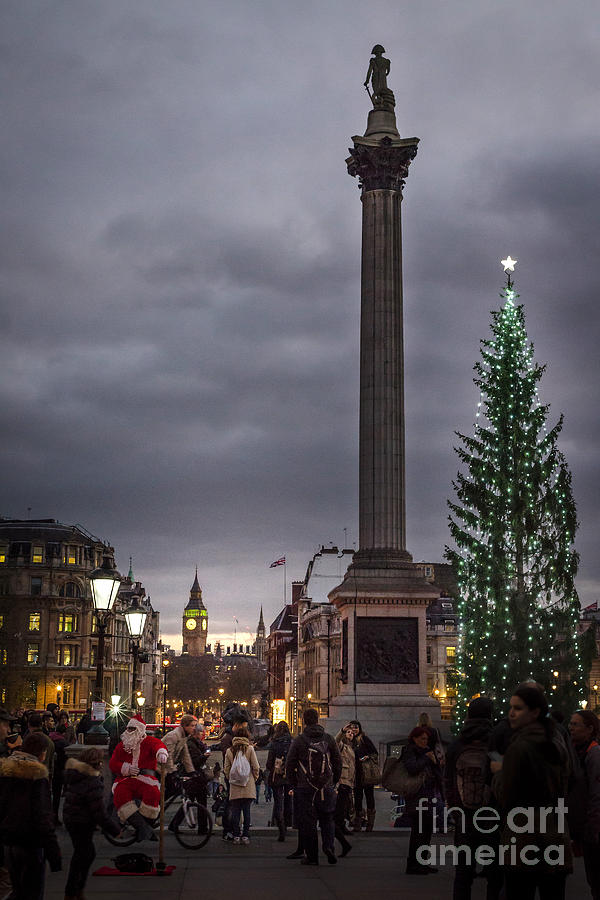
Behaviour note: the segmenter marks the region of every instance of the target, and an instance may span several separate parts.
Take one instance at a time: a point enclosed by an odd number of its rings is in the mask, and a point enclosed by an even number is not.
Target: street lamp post
[[[121,583],[120,573],[115,568],[112,553],[109,548],[105,548],[102,565],[93,570],[89,576],[93,604],[98,626],[98,638],[96,676],[94,690],[94,701],[102,701],[103,689],[105,642],[105,636],[113,605]],[[102,721],[97,721],[88,731],[85,739],[87,744],[107,744],[110,736],[103,726]]]
[[[136,690],[136,681],[139,656],[139,642],[143,633],[148,613],[148,611],[141,605],[138,595],[133,595],[131,604],[124,613],[130,637],[130,651],[133,657],[131,699],[132,706]]]
[[[224,687],[223,689],[222,687],[218,689],[219,697],[219,715],[220,725],[222,725],[222,703],[224,691]]]
[[[121,583],[121,577],[115,567],[111,551],[106,547],[102,565],[91,572],[89,577],[94,608],[98,625],[98,639],[96,676],[94,692],[94,699],[99,702],[102,698],[103,687],[105,640],[106,631],[111,611]]]
[[[162,659],[163,675],[163,737],[166,733],[166,712],[167,698],[168,676],[168,669],[170,665],[170,661],[167,656]]]

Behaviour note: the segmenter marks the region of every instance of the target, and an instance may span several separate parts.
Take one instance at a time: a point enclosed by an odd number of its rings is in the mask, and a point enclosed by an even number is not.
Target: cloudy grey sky
[[[600,37],[596,4],[586,0],[569,5],[551,0],[431,0],[402,4],[396,1],[174,0],[4,0],[0,12],[3,139],[0,147],[1,219],[2,498],[0,515],[53,517],[82,525],[115,545],[119,567],[126,572],[129,558],[162,615],[163,633],[176,635],[197,564],[213,633],[255,629],[261,602],[270,622],[282,604],[282,570],[267,565],[285,553],[288,579],[300,579],[319,544],[356,540],[360,199],[344,163],[351,136],[364,132],[369,102],[362,85],[373,43],[382,42],[391,60],[400,134],[422,138],[403,201],[407,424],[408,546],[416,559],[440,560],[447,537],[446,502],[456,467],[453,432],[472,428],[477,398],[471,371],[504,280],[499,259],[509,253],[519,259],[516,278],[538,360],[549,364],[540,397],[566,416],[562,445],[572,469],[579,512],[580,592],[584,603],[599,597],[598,492],[598,64]]]

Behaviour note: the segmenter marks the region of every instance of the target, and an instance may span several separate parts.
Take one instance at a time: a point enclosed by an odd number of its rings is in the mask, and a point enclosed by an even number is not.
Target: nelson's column
[[[382,752],[384,743],[402,738],[415,726],[419,712],[426,711],[439,722],[439,704],[426,693],[426,607],[440,593],[421,577],[406,549],[405,521],[404,391],[401,214],[402,190],[417,149],[418,138],[401,139],[396,124],[394,94],[386,85],[390,66],[380,45],[374,46],[365,84],[373,104],[364,136],[355,136],[347,163],[349,175],[359,178],[362,206],[359,469],[359,548],[341,584],[330,592],[329,599],[338,608],[342,621],[342,691],[330,704],[328,730],[333,733],[350,719],[357,718]]]

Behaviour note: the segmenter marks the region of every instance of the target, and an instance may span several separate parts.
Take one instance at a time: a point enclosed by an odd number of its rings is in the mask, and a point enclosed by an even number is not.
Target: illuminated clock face
[[[202,619],[202,624],[201,622],[202,630],[206,630],[207,628],[207,623],[206,619]]]
[[[186,628],[191,631],[192,631],[197,628],[197,623],[195,619],[193,618],[188,618],[186,621]]]

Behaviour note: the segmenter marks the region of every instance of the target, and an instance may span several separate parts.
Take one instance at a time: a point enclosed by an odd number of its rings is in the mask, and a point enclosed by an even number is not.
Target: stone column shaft
[[[359,549],[384,549],[390,551],[404,551],[406,546],[405,527],[404,404],[403,321],[402,294],[401,203],[401,193],[395,190],[372,190],[363,192],[360,391],[359,478]]]

